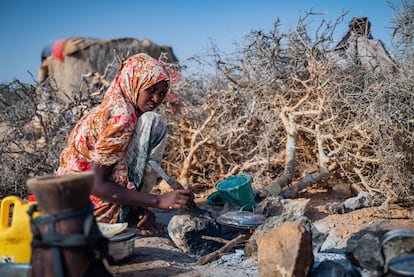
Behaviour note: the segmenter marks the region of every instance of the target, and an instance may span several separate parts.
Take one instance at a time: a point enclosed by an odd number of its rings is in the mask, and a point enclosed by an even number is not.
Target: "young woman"
[[[153,207],[163,209],[187,209],[190,201],[194,195],[188,190],[178,190],[161,195],[148,194],[151,187],[147,163],[149,159],[161,160],[164,147],[166,132],[165,124],[161,117],[152,111],[162,103],[169,89],[169,75],[167,70],[154,59],[145,54],[136,54],[125,61],[122,65],[100,104],[80,119],[70,134],[67,145],[61,154],[57,175],[75,172],[92,170],[96,173],[91,198],[94,203],[94,213],[98,222],[114,223],[121,222],[133,222],[142,231],[157,232],[154,215],[143,207]]]

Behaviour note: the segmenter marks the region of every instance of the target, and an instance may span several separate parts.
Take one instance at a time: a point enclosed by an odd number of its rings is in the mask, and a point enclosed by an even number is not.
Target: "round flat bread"
[[[109,238],[115,235],[120,233],[126,229],[128,225],[128,223],[118,223],[112,224],[97,222],[98,226],[101,232],[105,237]]]

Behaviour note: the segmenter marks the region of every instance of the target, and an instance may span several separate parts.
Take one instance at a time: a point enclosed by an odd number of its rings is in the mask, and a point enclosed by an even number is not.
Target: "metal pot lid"
[[[262,214],[255,214],[251,212],[247,211],[231,211],[220,215],[217,219],[217,223],[225,225],[240,228],[244,228],[248,229],[251,228],[255,228],[260,225],[264,222],[266,217]]]

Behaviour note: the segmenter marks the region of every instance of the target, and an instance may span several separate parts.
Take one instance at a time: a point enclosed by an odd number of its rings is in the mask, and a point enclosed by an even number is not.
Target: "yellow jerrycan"
[[[30,263],[31,259],[31,247],[32,235],[30,227],[30,218],[27,212],[28,212],[30,206],[36,204],[35,202],[27,202],[16,196],[5,196],[1,202],[0,217],[0,263]]]

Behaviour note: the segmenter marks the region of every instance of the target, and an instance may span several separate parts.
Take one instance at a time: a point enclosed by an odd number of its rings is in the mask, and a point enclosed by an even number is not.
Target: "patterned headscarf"
[[[169,73],[157,60],[145,54],[141,53],[131,57],[124,62],[119,70],[110,90],[120,89],[125,98],[136,107],[137,105],[139,92],[148,88],[163,80],[169,82]]]

